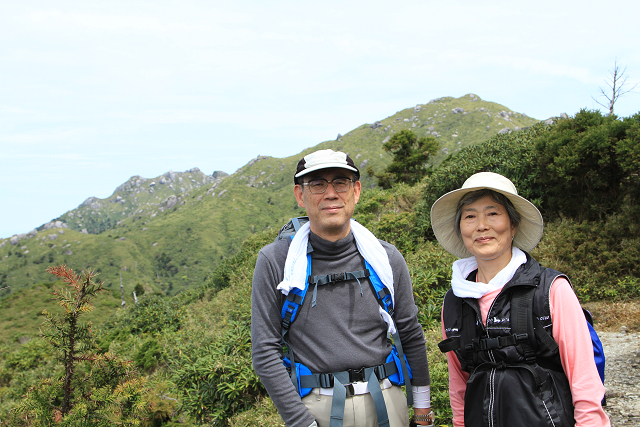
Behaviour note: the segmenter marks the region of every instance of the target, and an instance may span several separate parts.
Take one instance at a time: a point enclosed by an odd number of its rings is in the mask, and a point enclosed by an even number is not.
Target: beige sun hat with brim
[[[543,221],[541,213],[532,203],[517,194],[516,187],[509,179],[499,174],[491,172],[481,172],[473,175],[466,180],[461,188],[450,192],[439,198],[433,205],[431,209],[431,223],[436,238],[443,248],[458,258],[467,258],[473,256],[467,249],[462,240],[456,233],[454,225],[457,205],[463,196],[470,192],[485,189],[490,189],[502,194],[510,200],[521,217],[521,221],[513,240],[513,245],[526,252],[530,252],[539,242],[543,233]]]

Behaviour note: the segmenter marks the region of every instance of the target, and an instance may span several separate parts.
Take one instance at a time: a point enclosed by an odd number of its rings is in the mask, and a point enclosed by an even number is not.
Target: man
[[[260,250],[254,273],[252,295],[252,332],[253,366],[287,426],[294,427],[375,426],[404,427],[409,425],[407,401],[400,387],[392,383],[404,368],[389,361],[393,346],[388,334],[394,334],[396,347],[406,355],[412,376],[409,392],[413,392],[414,422],[420,425],[433,425],[433,415],[430,408],[430,382],[424,336],[418,320],[409,272],[403,257],[393,245],[377,240],[367,229],[351,220],[361,192],[359,171],[345,153],[320,149],[299,161],[294,178],[294,192],[298,205],[306,209],[309,220],[296,234],[295,238],[278,240]],[[393,319],[382,309],[374,285],[382,282],[393,300]],[[301,370],[293,369],[293,375],[283,363],[283,342],[289,350],[285,361],[302,365]],[[398,366],[395,378],[387,371]],[[285,321],[287,309],[295,314]],[[389,424],[382,424],[387,416]]]

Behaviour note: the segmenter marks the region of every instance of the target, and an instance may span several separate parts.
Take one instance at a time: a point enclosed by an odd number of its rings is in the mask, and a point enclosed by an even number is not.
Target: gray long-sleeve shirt
[[[387,336],[387,325],[379,314],[378,303],[368,279],[360,279],[360,285],[354,280],[319,286],[317,293],[317,306],[311,307],[313,289],[309,289],[307,296],[289,332],[289,341],[297,361],[302,363],[315,373],[326,373],[374,366],[384,363],[393,346]],[[307,427],[314,421],[295,389],[282,362],[281,331],[281,309],[286,297],[275,287],[282,281],[285,261],[290,241],[281,240],[264,247],[259,253],[253,277],[251,334],[253,366],[287,426],[296,427]],[[418,320],[409,272],[403,257],[393,245],[380,241],[387,253],[393,271],[395,298],[395,318],[404,350],[413,374],[412,385],[423,386],[430,384],[424,336]],[[358,250],[352,233],[337,242],[326,241],[310,232],[312,267],[312,276],[362,270],[366,267]]]

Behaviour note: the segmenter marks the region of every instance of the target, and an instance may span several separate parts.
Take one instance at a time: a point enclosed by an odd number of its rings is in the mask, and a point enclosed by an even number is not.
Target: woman
[[[431,210],[432,227],[439,242],[446,250],[460,259],[453,264],[452,288],[445,296],[442,312],[444,341],[439,344],[442,351],[447,352],[450,395],[454,426],[611,426],[601,404],[605,391],[596,368],[589,331],[580,305],[567,277],[556,271],[542,267],[528,253],[539,243],[543,230],[542,216],[534,205],[518,195],[514,184],[504,176],[489,172],[481,172],[470,177],[461,188],[446,194],[435,202]]]

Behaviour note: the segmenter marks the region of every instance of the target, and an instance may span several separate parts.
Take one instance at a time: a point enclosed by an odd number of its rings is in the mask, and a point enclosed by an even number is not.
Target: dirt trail
[[[605,381],[607,405],[605,409],[611,420],[612,427],[640,427],[640,333],[612,332],[597,332],[603,343],[606,361],[605,370]]]

